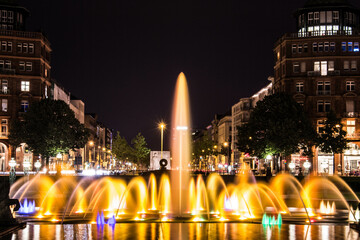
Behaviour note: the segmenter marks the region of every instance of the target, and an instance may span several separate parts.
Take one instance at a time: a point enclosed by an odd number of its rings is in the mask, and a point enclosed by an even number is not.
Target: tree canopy
[[[117,159],[121,160],[125,160],[132,159],[133,154],[133,150],[124,137],[120,136],[120,134],[118,131],[117,134],[113,141],[112,150],[113,154],[115,155]]]
[[[22,143],[26,143],[31,151],[36,155],[40,155],[46,159],[50,157],[54,156],[58,153],[68,153],[69,150],[84,147],[84,146],[88,140],[89,134],[86,128],[75,117],[74,113],[64,101],[45,99],[38,102],[33,102],[27,112],[22,115],[22,120],[15,120],[11,122],[9,140],[13,146],[17,146]]]
[[[131,142],[133,146],[133,153],[136,163],[140,164],[141,165],[149,165],[150,157],[150,152],[151,150],[147,147],[147,143],[144,136],[140,133],[139,132],[136,136]]]
[[[268,155],[273,155],[277,154],[286,156],[303,149],[306,154],[310,154],[311,148],[316,142],[316,132],[303,109],[291,96],[284,93],[278,93],[264,97],[263,101],[259,101],[250,116],[248,123],[238,128],[237,144],[239,151],[251,154],[263,159]]]

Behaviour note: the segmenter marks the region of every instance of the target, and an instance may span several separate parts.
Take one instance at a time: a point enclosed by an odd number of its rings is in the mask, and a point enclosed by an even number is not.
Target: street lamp
[[[16,162],[14,158],[10,158],[12,159],[9,161],[10,170],[9,177],[10,185],[11,185],[15,182],[16,178],[16,171],[15,173]]]
[[[305,169],[306,174],[310,173],[309,172],[310,166],[311,168],[311,164],[307,159],[306,161],[303,165]]]
[[[41,169],[41,164],[39,160],[37,160],[34,165],[37,171],[38,174],[40,167]]]
[[[27,160],[26,159],[23,163],[23,165],[24,175],[28,175],[28,171],[30,170],[31,163]]]
[[[159,127],[161,131],[161,160],[163,157],[163,134],[164,130],[166,127],[165,123],[161,122],[159,125]]]
[[[294,162],[290,162],[292,163],[289,163],[289,167],[291,172],[293,172],[295,168],[296,167]]]

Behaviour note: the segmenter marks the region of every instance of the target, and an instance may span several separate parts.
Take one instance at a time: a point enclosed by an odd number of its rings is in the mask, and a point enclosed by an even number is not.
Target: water
[[[266,227],[260,224],[216,223],[121,223],[112,227],[110,226],[99,227],[93,224],[81,224],[71,225],[73,224],[58,225],[54,224],[50,225],[34,225],[30,224],[24,229],[7,237],[12,240],[18,239],[22,240],[29,239],[127,239],[149,239],[153,240],[158,239],[162,240],[185,239],[193,240],[204,239],[305,239],[309,240],[314,239],[330,240],[335,239],[359,239],[359,233],[345,225],[289,225],[285,224],[280,227],[276,226],[272,227]]]

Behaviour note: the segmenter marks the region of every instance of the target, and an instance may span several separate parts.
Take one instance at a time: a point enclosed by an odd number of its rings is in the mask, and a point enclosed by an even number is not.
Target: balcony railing
[[[333,36],[359,36],[360,34],[360,33],[356,31],[352,31],[351,35],[348,31],[312,31],[314,32],[296,33],[289,33],[285,34],[277,41],[275,45],[277,45],[284,40],[287,39],[301,38],[308,37],[314,37]]]
[[[0,74],[8,74],[15,75],[16,71],[15,69],[3,68],[0,67]]]
[[[359,116],[358,112],[345,112],[343,116],[347,118],[354,118]]]
[[[0,36],[10,36],[14,37],[27,38],[38,39],[42,40],[48,44],[49,46],[50,44],[48,40],[42,33],[38,32],[31,32],[19,31],[15,31],[5,30],[1,29],[0,32]]]
[[[350,133],[349,135],[349,133],[345,136],[348,138],[360,138],[360,133]]]
[[[317,95],[331,95],[331,90],[317,90]]]
[[[339,76],[340,74],[340,70],[335,70],[333,71],[328,71],[328,75],[331,76]]]

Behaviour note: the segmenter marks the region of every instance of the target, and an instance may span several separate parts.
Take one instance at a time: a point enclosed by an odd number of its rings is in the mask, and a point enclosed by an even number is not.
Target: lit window
[[[326,23],[326,12],[325,11],[321,11],[320,14],[320,23]]]
[[[356,71],[357,69],[357,62],[358,61],[355,60],[351,61],[351,69],[352,71]]]
[[[353,51],[353,43],[352,42],[348,42],[348,51],[351,52]]]
[[[350,68],[350,62],[348,61],[344,61],[344,70],[349,70]]]
[[[355,81],[347,81],[346,84],[346,90],[349,91],[355,91]]]
[[[321,61],[321,76],[326,76],[328,71],[327,65],[327,61]]]
[[[330,45],[330,50],[331,52],[335,52],[335,42],[331,42]]]
[[[6,80],[2,80],[1,83],[1,91],[3,94],[7,94],[9,92],[8,87],[8,80],[4,79]]]
[[[334,61],[329,61],[328,64],[328,71],[334,71],[335,70],[334,67]]]
[[[314,22],[314,16],[313,12],[309,12],[308,15],[308,24],[312,25]]]
[[[317,61],[315,62],[314,63],[314,71],[316,72],[320,72],[320,63],[321,62]]]
[[[317,131],[318,133],[322,133],[324,130],[325,125],[325,121],[323,120],[318,120],[317,123]]]
[[[301,71],[302,73],[306,72],[306,62],[301,62]]]
[[[32,71],[32,62],[26,62],[26,71]]]
[[[29,46],[29,53],[33,54],[34,52],[34,44],[30,43]]]
[[[3,112],[7,112],[8,110],[8,100],[6,99],[2,99],[1,102],[2,110]]]
[[[346,52],[347,49],[346,46],[347,45],[346,42],[342,42],[342,51],[345,52]]]
[[[318,50],[318,44],[317,43],[313,43],[313,52],[317,52]]]
[[[355,120],[347,120],[346,123],[347,126],[346,127],[347,136],[353,136],[355,135],[356,127]]]
[[[19,62],[19,70],[21,71],[25,71],[25,62]]]
[[[296,63],[293,63],[293,72],[295,73],[299,73],[300,69],[300,64],[298,62],[294,62]]]
[[[30,90],[30,82],[28,81],[21,81],[21,91],[25,91],[29,92]]]
[[[8,120],[6,119],[2,119],[1,122],[1,135],[2,137],[6,137],[8,133]]]
[[[29,101],[25,100],[22,100],[21,103],[21,112],[27,112],[27,111],[29,107]]]
[[[332,11],[327,11],[326,14],[326,23],[332,23],[333,14]]]
[[[359,42],[354,42],[354,52],[359,52]]]
[[[296,85],[296,92],[302,93],[304,90],[304,82],[297,82]]]

